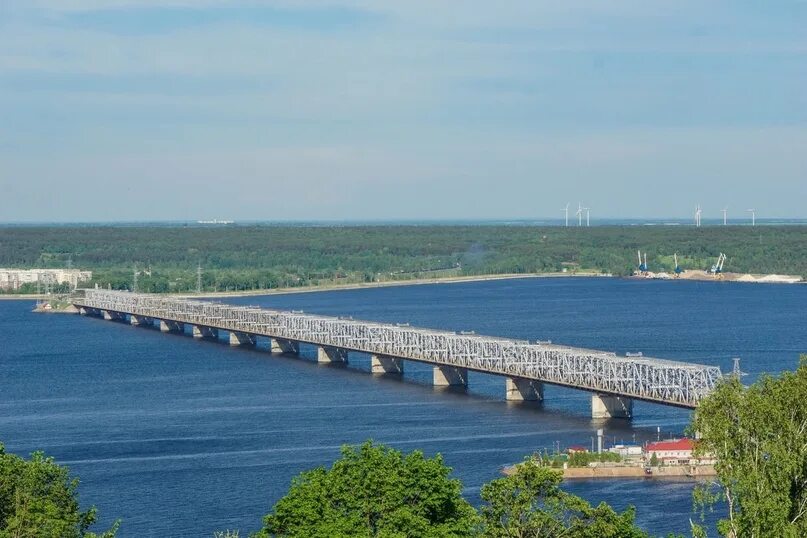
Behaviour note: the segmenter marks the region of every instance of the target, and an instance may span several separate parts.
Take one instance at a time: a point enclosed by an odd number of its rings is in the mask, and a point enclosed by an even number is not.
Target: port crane
[[[648,271],[646,252],[644,255],[644,262],[643,260],[641,251],[637,251],[639,266],[638,266],[640,274],[646,274]]]
[[[724,253],[721,252],[715,264],[713,264],[709,272],[717,277],[719,275],[723,272],[723,267],[727,257]]]
[[[683,273],[683,269],[679,265],[677,257],[677,253],[674,253],[674,263],[675,265],[674,270],[676,277],[676,278],[680,276],[681,273]]]

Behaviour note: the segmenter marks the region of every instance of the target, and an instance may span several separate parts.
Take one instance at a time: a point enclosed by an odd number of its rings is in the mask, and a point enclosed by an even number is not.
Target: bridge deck
[[[302,313],[297,311],[282,311],[155,295],[93,289],[80,291],[71,299],[76,306],[172,321],[384,356],[396,357],[443,366],[450,366],[576,388],[602,394],[609,394],[693,409],[723,375],[718,367],[645,357],[621,357],[613,353],[545,343],[452,332]]]

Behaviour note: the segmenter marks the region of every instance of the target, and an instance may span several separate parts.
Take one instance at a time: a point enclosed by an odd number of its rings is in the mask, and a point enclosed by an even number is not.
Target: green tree
[[[704,486],[696,492],[696,504],[702,506],[725,501],[729,517],[718,524],[718,531],[725,536],[748,537],[807,537],[807,356],[802,356],[798,370],[782,374],[779,378],[764,376],[747,389],[736,377],[721,383],[714,392],[700,403],[693,420],[692,429],[700,433],[701,439],[697,449],[700,453],[710,453],[716,457],[717,482]],[[695,529],[702,535],[704,529]]]
[[[635,512],[632,507],[619,514],[604,502],[594,507],[584,500],[560,489],[562,478],[561,472],[540,465],[530,460],[517,465],[511,476],[493,480],[482,487],[481,495],[484,502],[481,511],[483,521],[481,535],[486,538],[543,538],[564,537],[587,538],[645,538],[649,535],[634,525]]]
[[[264,528],[254,536],[261,537],[269,536],[310,538],[369,537],[462,537],[471,535],[476,521],[475,509],[461,497],[462,483],[449,477],[451,469],[444,464],[441,457],[427,458],[419,451],[406,454],[368,441],[359,447],[342,447],[342,457],[329,469],[319,468],[303,473],[294,479],[287,495],[276,503],[271,512],[264,519]]]
[[[650,459],[650,465],[655,467],[659,465],[659,460],[656,452],[653,452]]]
[[[52,458],[46,457],[40,452],[35,452],[28,461],[6,452],[0,443],[0,538],[88,538],[92,537],[114,538],[118,523],[108,532],[97,535],[87,530],[96,520],[96,509],[92,508],[82,512],[79,507],[76,490],[79,480],[70,477],[67,468],[57,465]]]

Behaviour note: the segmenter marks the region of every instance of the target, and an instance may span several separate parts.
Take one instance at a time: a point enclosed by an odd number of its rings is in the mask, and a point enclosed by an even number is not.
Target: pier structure
[[[220,330],[229,333],[229,344],[236,346],[255,346],[259,338],[269,338],[271,352],[299,355],[301,344],[316,346],[317,363],[346,363],[351,352],[370,354],[372,374],[403,374],[405,360],[432,365],[434,386],[467,386],[470,370],[505,377],[505,399],[511,401],[542,401],[545,383],[592,392],[592,419],[631,418],[634,400],[692,409],[711,391],[722,375],[718,367],[646,357],[622,357],[614,353],[545,343],[419,328],[407,325],[382,323],[269,309],[122,291],[89,289],[77,291],[71,300],[80,313],[138,325],[157,324],[162,332],[184,333],[187,324],[195,338],[218,339]]]

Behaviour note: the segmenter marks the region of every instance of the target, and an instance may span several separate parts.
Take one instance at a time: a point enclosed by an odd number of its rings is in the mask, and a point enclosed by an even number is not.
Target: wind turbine
[[[562,209],[565,213],[565,226],[568,227],[569,223],[569,203],[567,203],[565,208],[563,209]]]
[[[726,206],[725,208],[721,210],[723,214],[723,225],[726,226],[727,224],[727,212],[728,208]]]
[[[695,226],[700,228],[701,224],[701,216],[702,210],[700,206],[700,204],[699,203],[696,207],[695,214]]]
[[[752,222],[752,226],[755,226],[755,209],[751,208],[746,210],[751,213]]]
[[[575,214],[578,218],[578,227],[582,226],[582,214],[583,210],[582,205],[581,203],[578,203],[578,208]]]
[[[584,208],[586,212],[586,226],[589,227],[590,225],[590,208]]]

